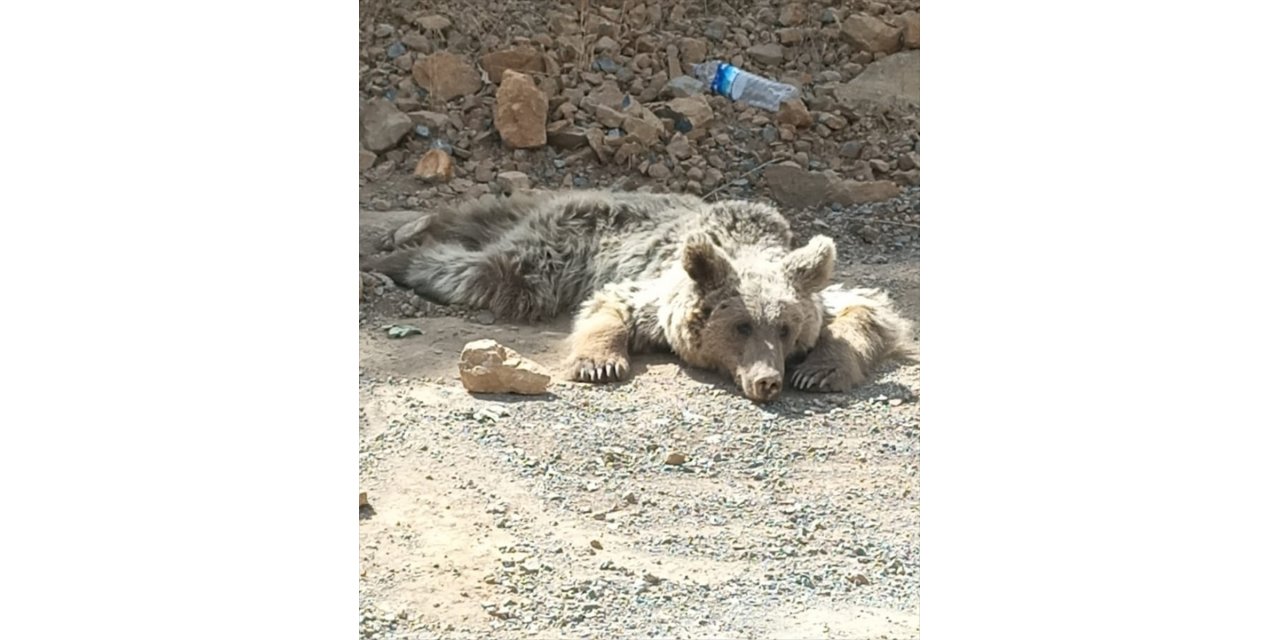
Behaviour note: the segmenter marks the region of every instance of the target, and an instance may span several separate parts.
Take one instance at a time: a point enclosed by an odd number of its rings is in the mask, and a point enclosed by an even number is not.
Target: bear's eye
[[[784,325],[779,329],[779,334],[780,338],[785,339],[790,336],[790,329],[789,325]]]
[[[751,323],[747,322],[742,322],[737,325],[736,329],[739,334],[743,336],[750,336],[752,332],[752,327]]]

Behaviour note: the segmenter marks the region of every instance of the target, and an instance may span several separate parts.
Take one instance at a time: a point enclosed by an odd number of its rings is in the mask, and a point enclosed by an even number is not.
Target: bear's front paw
[[[629,363],[625,357],[614,356],[612,357],[577,357],[573,359],[572,364],[573,380],[580,382],[603,383],[623,380],[629,369]]]
[[[856,384],[855,376],[848,368],[824,363],[813,363],[805,362],[795,367],[789,376],[792,386],[798,390],[810,392],[843,392],[851,390]]]

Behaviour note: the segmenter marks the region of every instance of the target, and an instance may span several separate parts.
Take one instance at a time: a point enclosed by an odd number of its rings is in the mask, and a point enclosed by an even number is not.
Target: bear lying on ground
[[[817,236],[793,251],[790,224],[775,208],[760,203],[733,201],[707,203],[691,195],[568,191],[519,193],[510,197],[485,197],[456,208],[431,213],[394,231],[382,247],[394,252],[363,265],[435,302],[489,309],[500,318],[522,321],[544,320],[580,303],[571,338],[571,376],[579,382],[611,382],[627,376],[631,354],[660,349],[670,350],[688,365],[725,373],[755,402],[769,402],[779,397],[785,377],[798,390],[844,392],[865,381],[882,361],[916,358],[910,326],[882,291],[829,286],[835,263],[835,244],[829,237]]]

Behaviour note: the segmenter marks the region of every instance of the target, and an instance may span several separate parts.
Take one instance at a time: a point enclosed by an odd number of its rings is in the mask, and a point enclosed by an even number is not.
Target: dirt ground
[[[437,306],[364,273],[360,314],[360,488],[370,504],[360,510],[361,638],[918,638],[920,366],[888,366],[872,381],[848,394],[805,394],[788,390],[772,405],[755,405],[724,379],[679,365],[670,355],[640,356],[629,381],[604,387],[556,381],[545,397],[472,396],[459,383],[457,361],[464,343],[489,337],[546,366],[564,357],[569,318],[531,326],[496,322],[488,312]],[[708,196],[771,200],[792,222],[800,243],[819,232],[837,239],[837,282],[886,288],[910,318],[919,319],[918,105],[865,114],[840,102],[859,75],[885,56],[860,55],[839,33],[851,15],[867,13],[891,22],[919,3],[813,3],[797,17],[794,2],[548,3],[552,11],[538,11],[528,2],[431,3],[362,1],[361,99],[393,98],[399,111],[432,110],[451,122],[374,154],[362,147],[360,254],[373,253],[378,236],[427,210],[503,188],[494,173],[519,170],[535,188],[610,188],[695,191]],[[572,62],[564,44],[589,45],[607,33],[619,47],[596,47],[636,76],[618,79],[624,91],[667,83],[666,64],[641,62],[650,37],[657,45],[651,58],[687,65],[698,44],[761,67],[767,58],[744,52],[760,43],[786,40],[785,57],[771,71],[800,81],[815,124],[799,129],[718,98],[709,101],[717,118],[687,153],[659,147],[683,142],[669,127],[655,147],[626,161],[550,146],[532,152],[505,148],[492,132],[493,87],[487,83],[474,95],[446,101],[392,90],[412,82],[410,70],[429,47],[474,59],[495,48],[531,42],[563,63],[562,73],[543,88],[573,108],[552,109],[576,126],[597,127],[582,95],[601,80]],[[828,202],[771,181],[761,167],[786,160],[801,179],[894,182],[894,193],[856,205]],[[458,175],[450,182],[423,183],[411,175],[419,156],[448,138]],[[393,340],[384,326],[413,325],[423,334]],[[577,27],[557,22],[556,13],[578,15]],[[660,95],[642,101],[660,114]],[[778,33],[803,29],[805,40]]]

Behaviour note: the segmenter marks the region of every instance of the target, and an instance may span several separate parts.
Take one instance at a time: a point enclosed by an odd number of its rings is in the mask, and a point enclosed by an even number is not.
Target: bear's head
[[[835,260],[835,245],[831,238],[817,235],[805,246],[784,254],[766,248],[745,250],[731,258],[707,234],[696,234],[686,241],[682,255],[683,269],[691,280],[680,338],[671,342],[678,356],[693,366],[717,370],[729,375],[750,399],[761,403],[775,400],[781,393],[787,359],[813,349],[823,325],[823,310],[818,294],[832,278]]]

